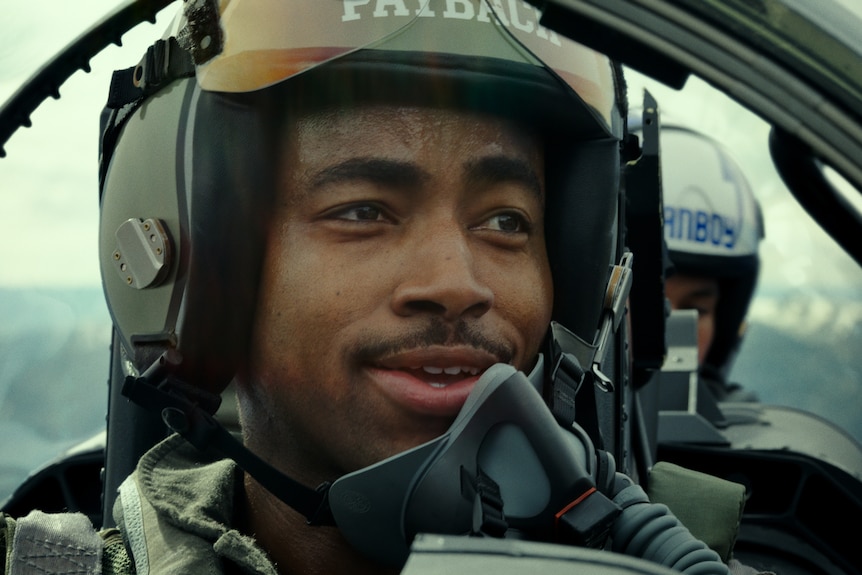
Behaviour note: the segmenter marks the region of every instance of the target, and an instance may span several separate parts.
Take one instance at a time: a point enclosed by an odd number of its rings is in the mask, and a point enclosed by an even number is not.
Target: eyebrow
[[[686,294],[686,297],[690,299],[692,298],[715,297],[720,296],[720,290],[719,285],[711,284],[706,286],[700,287]]]
[[[539,176],[528,162],[519,158],[502,155],[484,157],[468,163],[466,169],[468,182],[474,184],[482,184],[504,182],[512,182],[524,185],[540,202],[544,202],[543,188]]]
[[[310,184],[310,190],[318,189],[330,184],[351,181],[366,181],[379,184],[383,186],[404,189],[417,189],[424,183],[432,178],[431,174],[411,162],[383,158],[362,157],[350,159],[323,169],[313,175]],[[519,158],[496,154],[468,162],[465,167],[467,184],[475,185],[510,181],[524,185],[538,199],[543,202],[544,198],[543,190],[539,176],[528,162]]]
[[[351,159],[325,168],[314,174],[311,180],[311,189],[318,189],[329,184],[352,181],[367,181],[385,186],[410,189],[418,187],[425,181],[430,179],[431,175],[414,164],[409,162],[382,158],[360,158]]]

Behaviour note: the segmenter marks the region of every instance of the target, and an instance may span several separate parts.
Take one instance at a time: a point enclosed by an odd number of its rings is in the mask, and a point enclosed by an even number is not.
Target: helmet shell
[[[707,258],[694,257],[686,267],[701,267],[711,275],[735,275],[740,261],[757,257],[759,242],[763,235],[760,211],[749,184],[738,165],[724,148],[712,139],[693,131],[664,125],[661,131],[664,230],[668,249],[676,255],[711,256]]]
[[[664,235],[674,272],[718,279],[720,294],[716,317],[715,337],[705,359],[707,365],[722,371],[737,343],[756,283],[759,269],[759,244],[764,235],[763,221],[759,205],[743,172],[724,146],[704,134],[678,126],[663,124],[660,133]]]

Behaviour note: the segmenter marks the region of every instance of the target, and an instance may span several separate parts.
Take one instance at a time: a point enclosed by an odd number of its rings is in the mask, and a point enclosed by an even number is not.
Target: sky
[[[47,99],[32,116],[32,127],[19,129],[4,146],[7,156],[0,160],[0,227],[8,241],[0,243],[0,286],[65,286],[100,285],[97,258],[98,193],[97,189],[98,121],[113,70],[134,66],[149,44],[160,35],[174,9],[167,8],[155,24],[144,23],[123,37],[123,47],[112,46],[93,59],[91,73],[77,72],[61,87],[59,100]],[[69,3],[58,0],[29,0],[25,3],[0,0],[0,13],[4,14],[0,28],[0,102],[4,102],[51,57],[85,30],[121,4],[116,0],[91,0]]]
[[[0,160],[0,227],[8,241],[0,243],[0,287],[100,285],[97,258],[98,194],[96,184],[99,113],[105,100],[111,71],[135,65],[148,44],[161,35],[178,3],[163,11],[155,25],[144,23],[123,37],[123,48],[112,46],[91,61],[92,73],[77,72],[61,89],[60,100],[48,99],[32,116],[33,127],[19,129],[5,145],[7,157]],[[800,210],[775,173],[766,151],[768,125],[695,77],[681,91],[675,91],[632,73],[628,77],[633,101],[639,100],[641,88],[647,87],[657,99],[664,116],[706,132],[726,144],[747,175],[767,217],[767,237],[762,247],[765,263],[761,286],[806,286],[812,282],[829,283],[834,286],[862,285],[862,271]],[[39,66],[88,27],[121,4],[116,0],[90,0],[73,4],[54,0],[29,0],[25,3],[0,0],[4,18],[0,24],[0,102],[4,102]]]

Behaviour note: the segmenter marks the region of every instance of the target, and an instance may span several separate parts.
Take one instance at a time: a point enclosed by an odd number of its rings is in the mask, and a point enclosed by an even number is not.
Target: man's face
[[[543,151],[534,137],[501,120],[450,111],[382,106],[306,116],[290,127],[266,255],[249,364],[239,379],[246,440],[277,467],[310,484],[331,479],[437,437],[448,428],[482,371],[502,361],[523,370],[531,369],[550,320],[553,289],[544,241],[544,186]]]
[[[701,366],[712,343],[715,332],[715,314],[719,298],[719,286],[717,280],[707,277],[682,274],[675,274],[667,278],[665,287],[666,295],[670,302],[673,309],[695,309],[698,313],[697,335],[698,339],[698,362]]]

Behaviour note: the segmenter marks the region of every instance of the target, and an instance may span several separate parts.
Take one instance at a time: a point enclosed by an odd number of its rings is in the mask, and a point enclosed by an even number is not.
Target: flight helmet
[[[663,196],[664,235],[674,272],[715,278],[719,285],[719,297],[715,317],[715,336],[704,360],[705,369],[724,373],[743,332],[745,319],[756,285],[759,269],[758,245],[765,234],[760,207],[742,170],[726,149],[712,138],[701,133],[671,124],[663,124],[660,131]]]
[[[609,271],[619,257],[618,226],[620,146],[625,124],[619,69],[607,58],[541,26],[539,10],[524,2],[485,0],[187,0],[163,38],[156,42],[137,66],[116,72],[103,118],[100,166],[100,224],[99,255],[104,289],[128,375],[141,374],[168,354],[173,375],[194,389],[217,395],[229,384],[248,343],[273,192],[279,127],[290,115],[310,110],[379,103],[446,107],[505,117],[530,126],[546,140],[546,232],[555,290],[554,318],[586,342],[593,342],[599,328]]]

